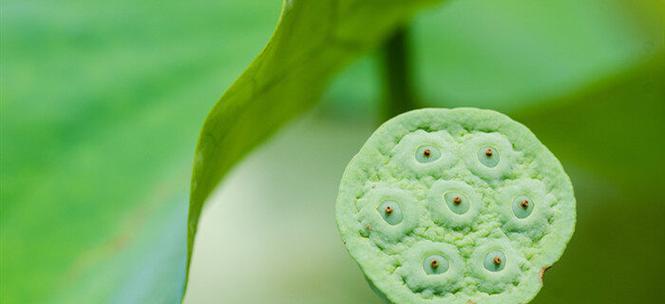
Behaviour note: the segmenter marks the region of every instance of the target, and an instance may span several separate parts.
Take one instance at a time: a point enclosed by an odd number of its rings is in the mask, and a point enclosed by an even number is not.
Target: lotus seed
[[[441,154],[439,150],[433,147],[429,146],[421,146],[423,147],[419,147],[416,151],[416,159],[421,163],[427,163],[435,161],[441,157]]]
[[[456,193],[445,193],[444,198],[447,203],[448,208],[450,208],[450,210],[456,214],[463,214],[467,212],[470,208],[470,204],[468,203],[466,199],[462,199],[461,195]]]
[[[495,251],[488,253],[485,259],[484,263],[484,267],[489,271],[493,272],[497,272],[502,270],[505,268],[506,258],[505,254],[502,252],[498,251]]]
[[[370,138],[349,164],[341,180],[336,208],[338,227],[344,243],[377,293],[391,303],[425,304],[430,303],[464,304],[473,303],[496,303],[509,304],[526,303],[535,297],[542,286],[542,273],[559,259],[574,231],[575,219],[575,200],[571,183],[558,160],[527,128],[504,115],[493,111],[464,108],[460,109],[421,109],[402,114],[383,124]]]
[[[382,210],[382,216],[384,220],[388,223],[392,225],[397,225],[402,221],[403,217],[399,205],[392,201],[387,201],[380,205],[379,210]]]
[[[527,198],[523,196],[519,196],[521,197],[518,197],[514,200],[512,209],[515,216],[520,219],[523,219],[529,216],[530,216],[533,211],[534,207],[534,204]]]
[[[423,264],[423,268],[426,273],[430,275],[439,274],[445,273],[449,268],[449,264],[447,260],[443,257],[439,255],[434,255],[425,259]]]
[[[487,167],[492,168],[496,167],[498,164],[500,160],[499,154],[497,153],[496,149],[489,147],[485,148],[481,148],[479,152],[478,153],[478,158],[481,163]]]

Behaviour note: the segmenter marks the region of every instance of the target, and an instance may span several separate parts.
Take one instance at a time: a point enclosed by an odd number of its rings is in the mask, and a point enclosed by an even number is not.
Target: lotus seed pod
[[[571,183],[558,160],[526,127],[497,112],[467,108],[454,109],[421,109],[400,115],[383,124],[369,139],[349,164],[341,180],[336,209],[338,228],[347,249],[363,271],[372,288],[388,303],[439,303],[444,304],[525,303],[531,300],[543,286],[543,272],[559,259],[574,231],[575,219],[575,200]]]
[[[364,196],[361,200],[362,209],[359,213],[359,219],[362,226],[362,234],[371,238],[374,244],[383,248],[395,243],[405,236],[411,233],[419,224],[421,217],[420,206],[416,203],[412,194],[405,190],[378,185]]]

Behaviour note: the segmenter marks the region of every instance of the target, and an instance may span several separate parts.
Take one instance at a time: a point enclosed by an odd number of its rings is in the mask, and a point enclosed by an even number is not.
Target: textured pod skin
[[[528,303],[542,287],[543,272],[559,259],[574,231],[576,215],[573,188],[559,161],[526,127],[497,112],[470,108],[453,109],[421,109],[402,114],[386,122],[374,133],[348,165],[341,181],[336,209],[338,228],[347,249],[363,271],[373,289],[389,303],[439,303],[443,304]]]

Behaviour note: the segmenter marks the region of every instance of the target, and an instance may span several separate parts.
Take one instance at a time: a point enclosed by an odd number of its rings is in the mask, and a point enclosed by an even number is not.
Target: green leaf
[[[286,0],[283,5],[281,18],[274,35],[261,54],[228,90],[210,113],[201,132],[195,157],[191,188],[188,227],[188,266],[191,259],[195,236],[202,209],[207,198],[230,168],[286,122],[304,112],[316,103],[332,75],[356,57],[375,46],[394,29],[405,22],[419,9],[428,4],[438,2],[433,0],[407,1],[396,0],[386,1],[367,1],[357,0],[335,1],[330,0],[312,1]]]
[[[57,2],[8,0],[2,2],[1,18],[0,137],[0,303],[176,303],[181,297],[185,277],[187,186],[196,137],[205,114],[220,94],[220,86],[229,85],[269,37],[279,14],[279,4],[268,5],[262,0],[213,1],[208,0],[144,2],[121,0],[112,2],[65,0]]]

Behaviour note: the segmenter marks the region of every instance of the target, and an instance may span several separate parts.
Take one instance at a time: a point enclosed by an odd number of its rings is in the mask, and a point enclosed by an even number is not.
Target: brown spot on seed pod
[[[429,157],[431,154],[431,150],[429,149],[425,149],[423,152],[423,154],[425,157]]]
[[[436,260],[432,260],[430,264],[433,269],[437,269],[439,266],[439,262]]]
[[[494,152],[492,148],[487,148],[485,151],[485,155],[489,157],[491,157],[492,156]]]
[[[460,196],[456,196],[453,198],[453,202],[456,206],[457,205],[461,204],[462,200]]]
[[[549,270],[552,266],[546,266],[542,268],[539,274],[539,276],[542,283],[543,281],[543,280],[545,272]]]
[[[526,199],[524,199],[520,204],[520,205],[523,209],[527,209],[529,206],[529,201]]]
[[[503,262],[502,261],[501,257],[497,256],[496,255],[493,259],[493,263],[498,266],[499,265]]]

